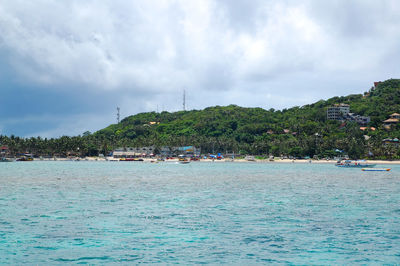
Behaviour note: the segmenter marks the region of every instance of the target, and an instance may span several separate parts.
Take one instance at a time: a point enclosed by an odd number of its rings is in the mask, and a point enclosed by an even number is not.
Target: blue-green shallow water
[[[256,264],[275,263],[298,264],[400,264],[400,167],[392,164],[392,172],[363,172],[359,169],[345,169],[323,164],[192,163],[187,165],[164,163],[157,164],[128,162],[17,162],[0,164],[0,264],[99,264],[172,263],[191,264],[201,263]]]

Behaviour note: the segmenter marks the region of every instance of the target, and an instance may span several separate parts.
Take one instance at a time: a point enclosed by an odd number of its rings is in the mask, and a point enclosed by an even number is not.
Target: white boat
[[[361,160],[362,161],[358,160],[353,161],[351,160],[347,160],[343,161],[339,161],[334,165],[338,167],[353,168],[362,168],[373,167],[377,165],[375,164],[369,164],[365,162],[367,161]]]
[[[250,155],[246,155],[248,156],[245,156],[245,160],[250,161],[255,161],[255,157]]]

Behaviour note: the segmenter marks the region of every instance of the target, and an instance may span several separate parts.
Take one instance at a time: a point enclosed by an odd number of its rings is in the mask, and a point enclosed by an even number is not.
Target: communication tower
[[[121,108],[117,107],[117,122],[119,125],[120,121],[120,109]]]
[[[184,89],[183,94],[183,111],[187,110],[186,109],[186,94]]]

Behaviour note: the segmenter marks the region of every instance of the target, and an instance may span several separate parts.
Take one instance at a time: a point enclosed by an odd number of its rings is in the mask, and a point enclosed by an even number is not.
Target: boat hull
[[[361,168],[374,167],[377,165],[375,164],[353,164],[345,165],[347,164],[340,165],[342,164],[336,164],[335,166],[339,167],[350,168]]]
[[[372,164],[365,162],[367,161],[361,160],[362,161],[357,160],[351,161],[353,160],[347,160],[343,161],[339,161],[334,165],[338,167],[353,168],[371,168],[376,166],[376,164]]]
[[[363,168],[360,170],[365,171],[389,171],[392,169],[390,168]]]

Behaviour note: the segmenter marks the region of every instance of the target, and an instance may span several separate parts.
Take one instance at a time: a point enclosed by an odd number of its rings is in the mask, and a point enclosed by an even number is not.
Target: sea
[[[338,168],[331,164],[297,163],[192,162],[191,164],[131,162],[81,161],[35,161],[25,162],[0,163],[0,265],[59,265],[82,264],[98,265],[171,264],[220,264],[243,265],[278,264],[302,265],[309,264],[327,265],[346,264],[400,264],[400,165],[384,165],[393,169],[388,172],[366,172],[353,168]]]

